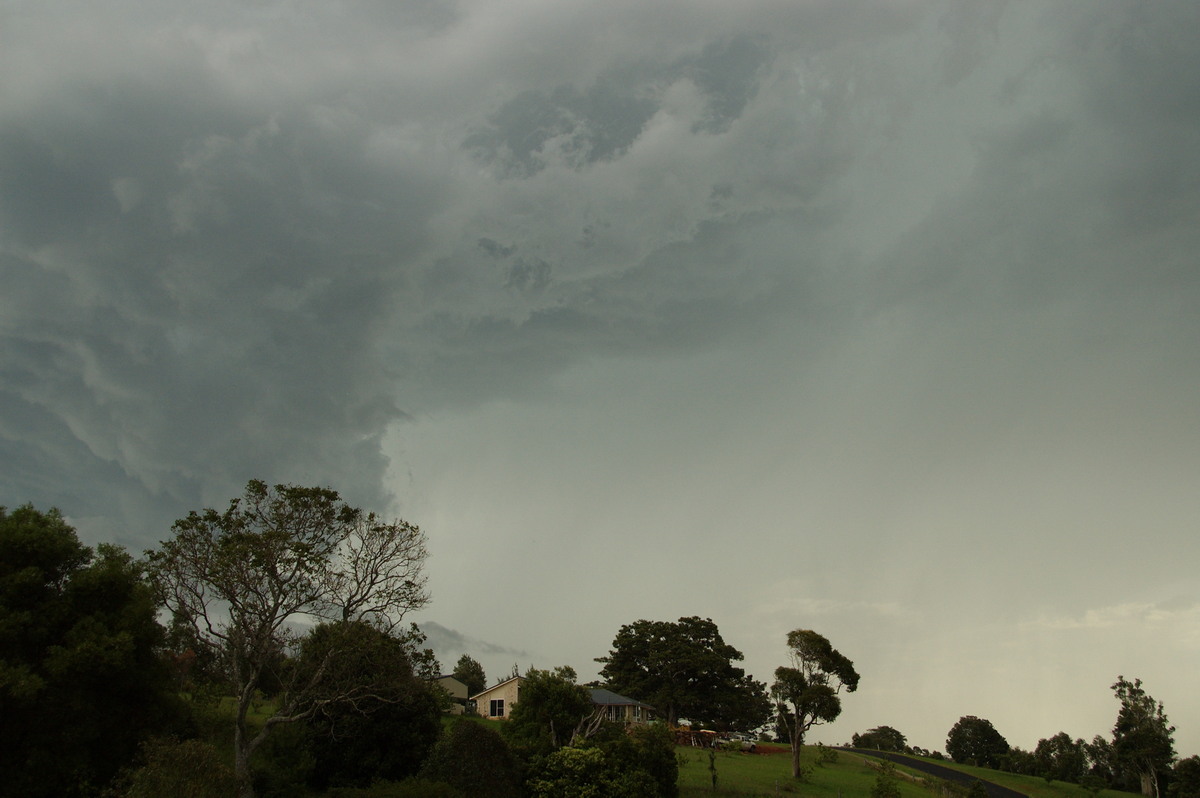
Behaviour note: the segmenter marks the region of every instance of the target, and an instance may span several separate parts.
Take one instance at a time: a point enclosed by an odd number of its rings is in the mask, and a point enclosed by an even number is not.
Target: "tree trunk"
[[[792,743],[791,747],[792,751],[791,755],[792,761],[792,775],[794,779],[799,779],[801,775],[800,762],[800,756],[804,737],[803,733],[794,733],[791,735]]]
[[[235,773],[238,784],[238,798],[254,798],[254,791],[249,762],[250,756],[248,741],[246,740],[244,724],[239,722],[235,727],[234,735],[235,761]]]

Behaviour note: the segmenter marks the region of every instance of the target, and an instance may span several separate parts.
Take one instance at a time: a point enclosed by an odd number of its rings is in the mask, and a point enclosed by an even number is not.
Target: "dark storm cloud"
[[[669,63],[655,63],[648,59],[638,66],[616,68],[585,89],[563,84],[549,92],[525,91],[502,105],[488,120],[488,125],[468,135],[462,144],[483,160],[497,165],[504,176],[527,177],[545,168],[549,147],[575,169],[621,156],[639,136],[653,115],[660,110],[662,90],[683,78],[694,82],[707,103],[702,118],[693,123],[693,132],[724,133],[755,95],[770,55],[765,35],[742,35],[709,42],[700,51]]]
[[[63,509],[85,517],[113,512],[128,492],[158,497],[163,507],[151,524],[238,491],[247,477],[340,483],[358,500],[381,504],[379,437],[383,425],[401,415],[374,354],[378,319],[393,310],[404,273],[395,266],[422,247],[422,226],[439,192],[426,178],[400,165],[369,163],[363,152],[372,124],[348,114],[325,117],[314,107],[267,118],[215,92],[204,74],[173,71],[170,91],[152,81],[80,75],[66,77],[60,95],[5,113],[0,125],[0,225],[4,230],[4,403],[28,423],[7,423],[11,499],[66,504],[63,488],[53,486],[55,470],[85,498]]]
[[[249,477],[329,483],[374,506],[387,501],[380,437],[393,420],[538,393],[556,373],[598,357],[677,356],[760,335],[784,319],[809,341],[852,341],[858,325],[903,309],[931,354],[952,322],[1077,295],[1108,310],[1133,293],[1174,286],[1176,330],[1192,331],[1181,309],[1194,298],[1197,76],[1196,50],[1187,39],[1197,12],[1188,5],[1071,5],[1038,11],[1041,50],[1004,59],[1008,5],[765,3],[744,10],[721,5],[562,9],[429,3],[371,3],[343,16],[315,4],[217,4],[192,11],[133,3],[64,28],[27,10],[13,47],[6,48],[0,131],[0,264],[6,281],[0,316],[5,501],[52,502],[89,519],[157,506],[155,524],[228,499]],[[876,178],[925,143],[909,127],[936,110],[963,144],[961,183],[945,178],[957,165],[929,156],[929,205],[890,237],[875,226],[920,204],[903,187],[885,195]],[[935,104],[939,92],[957,90],[969,108],[958,118]],[[848,234],[855,209],[878,196],[883,208]],[[1004,74],[993,84],[973,84],[988,67]]]

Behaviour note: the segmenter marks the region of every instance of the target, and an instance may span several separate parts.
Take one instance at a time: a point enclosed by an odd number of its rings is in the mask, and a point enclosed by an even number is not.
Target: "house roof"
[[[487,688],[475,695],[470,697],[471,701],[514,681],[524,681],[524,677],[518,676],[514,676]]]
[[[615,705],[627,705],[638,706],[649,709],[654,709],[650,705],[618,694],[603,688],[590,688],[591,698],[594,704],[606,706]]]

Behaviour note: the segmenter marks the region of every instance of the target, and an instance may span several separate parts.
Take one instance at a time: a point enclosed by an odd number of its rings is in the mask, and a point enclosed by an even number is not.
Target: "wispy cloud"
[[[1133,601],[1088,609],[1078,614],[1043,614],[1022,624],[1022,628],[1029,631],[1063,631],[1108,632],[1120,630],[1131,632],[1145,632],[1157,635],[1168,633],[1174,643],[1190,649],[1200,649],[1200,602],[1182,604],[1177,601],[1154,602],[1150,601]]]

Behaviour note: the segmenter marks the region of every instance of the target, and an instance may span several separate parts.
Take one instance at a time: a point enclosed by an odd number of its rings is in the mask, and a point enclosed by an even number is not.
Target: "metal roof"
[[[601,688],[590,688],[591,698],[593,703],[599,705],[630,705],[653,709],[650,705],[615,693],[611,691]]]

